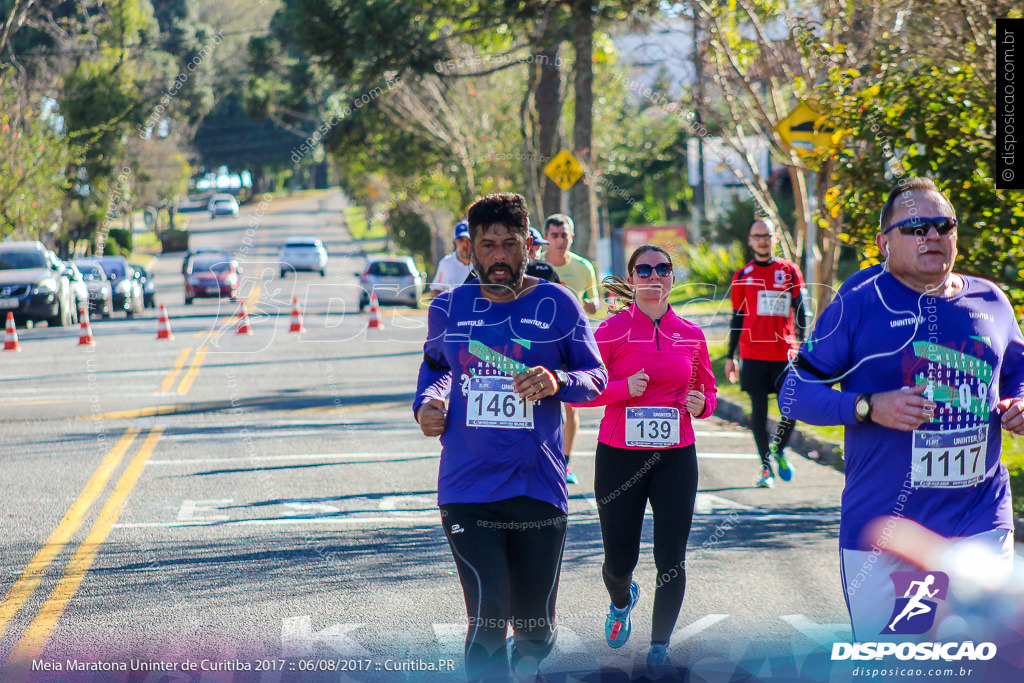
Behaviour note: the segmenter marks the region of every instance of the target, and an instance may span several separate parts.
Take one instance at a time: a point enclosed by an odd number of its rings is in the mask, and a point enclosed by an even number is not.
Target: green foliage
[[[103,242],[103,256],[112,256],[127,255],[129,252],[123,249],[121,245],[116,240],[108,239]],[[97,239],[97,247],[99,243]]]
[[[59,132],[54,119],[38,97],[31,99],[20,94],[6,71],[0,71],[0,238],[17,230],[22,237],[37,237],[47,230],[55,219],[69,182],[65,170],[67,166],[80,158],[81,151],[67,136]]]
[[[388,232],[396,246],[416,255],[430,255],[431,232],[430,228],[417,211],[407,203],[400,203],[389,212],[387,223]]]
[[[835,71],[821,90],[829,99],[832,120],[850,132],[839,155],[834,187],[827,197],[828,209],[843,219],[847,239],[863,256],[863,265],[879,260],[873,236],[878,232],[878,214],[890,187],[903,177],[928,176],[948,195],[959,217],[957,270],[1003,283],[1019,282],[1024,276],[1024,194],[997,190],[993,176],[995,154],[992,123],[995,119],[994,60],[963,54],[954,13],[946,36],[940,23],[919,36],[921,51],[905,50],[884,41],[871,55],[870,68],[859,71]],[[984,14],[982,3],[973,10],[981,13],[969,19],[975,25],[991,24],[997,14]],[[1024,311],[1024,301],[1019,292],[1009,292],[1018,308]],[[949,9],[949,2],[940,2],[935,10]]]
[[[685,259],[681,266],[688,271],[688,283],[691,288],[690,296],[708,296],[715,299],[726,295],[729,289],[733,275],[747,262],[742,242],[734,242],[726,246],[712,244],[708,242],[701,242],[695,245],[690,244],[684,247]]]
[[[132,230],[120,228],[111,228],[108,233],[107,243],[108,248],[111,243],[116,243],[120,248],[121,253],[129,253],[133,251],[133,235]]]

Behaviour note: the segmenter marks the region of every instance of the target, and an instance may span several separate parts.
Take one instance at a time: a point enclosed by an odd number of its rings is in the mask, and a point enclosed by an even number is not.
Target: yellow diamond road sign
[[[583,175],[584,170],[580,163],[566,150],[561,150],[549,163],[544,170],[545,174],[551,178],[561,189],[566,190],[570,189],[579,179]]]
[[[819,113],[805,102],[801,101],[797,107],[776,126],[776,130],[787,145],[802,155],[816,155],[833,145],[837,144],[843,133],[827,123]]]

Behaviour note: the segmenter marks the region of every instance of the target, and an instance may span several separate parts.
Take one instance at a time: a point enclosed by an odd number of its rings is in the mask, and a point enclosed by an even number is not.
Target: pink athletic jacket
[[[684,407],[688,390],[704,388],[706,405],[700,419],[710,416],[715,411],[717,390],[703,332],[698,326],[678,316],[671,308],[655,323],[634,304],[630,308],[611,317],[600,325],[595,334],[602,359],[608,370],[609,380],[606,389],[595,399],[579,406],[606,406],[598,437],[600,442],[613,447],[632,448],[625,443],[625,426],[626,408],[640,406],[675,407],[680,412],[679,447],[695,443],[690,413]],[[640,397],[629,397],[627,378],[642,369],[650,377],[645,391]]]

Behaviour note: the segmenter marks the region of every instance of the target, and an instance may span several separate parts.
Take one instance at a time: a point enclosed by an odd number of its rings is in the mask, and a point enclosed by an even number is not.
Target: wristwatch
[[[568,384],[569,380],[568,374],[562,370],[555,370],[553,374],[556,380],[556,384],[557,384],[555,393],[561,390],[564,386]]]
[[[871,400],[872,394],[868,393],[860,393],[855,400],[855,417],[858,423],[868,423],[872,422],[871,416],[872,412],[872,407]]]

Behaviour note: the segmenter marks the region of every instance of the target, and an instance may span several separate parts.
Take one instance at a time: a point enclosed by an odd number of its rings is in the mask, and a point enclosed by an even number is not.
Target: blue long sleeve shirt
[[[965,288],[950,298],[918,294],[885,272],[852,287],[824,310],[809,341],[802,347],[796,368],[790,371],[778,396],[782,416],[812,424],[845,425],[846,483],[843,494],[840,531],[841,548],[870,550],[860,537],[866,524],[878,516],[893,515],[909,518],[945,537],[968,536],[998,528],[1013,529],[1008,473],[1001,461],[1001,426],[996,404],[1000,399],[1024,396],[1024,340],[1008,299],[992,282],[964,275]],[[854,404],[859,393],[879,393],[926,384],[925,396],[937,404],[933,419],[910,433],[855,420]]]
[[[544,501],[568,512],[560,402],[583,403],[596,397],[605,387],[608,373],[602,363],[592,331],[579,302],[566,288],[543,281],[522,297],[510,302],[495,303],[483,297],[476,280],[435,297],[428,312],[428,332],[413,411],[430,399],[449,399],[446,431],[441,436],[442,451],[438,479],[438,503],[491,502],[523,495]],[[522,401],[511,394],[511,378],[526,368],[537,366],[566,372],[566,382],[555,395],[535,402]]]

